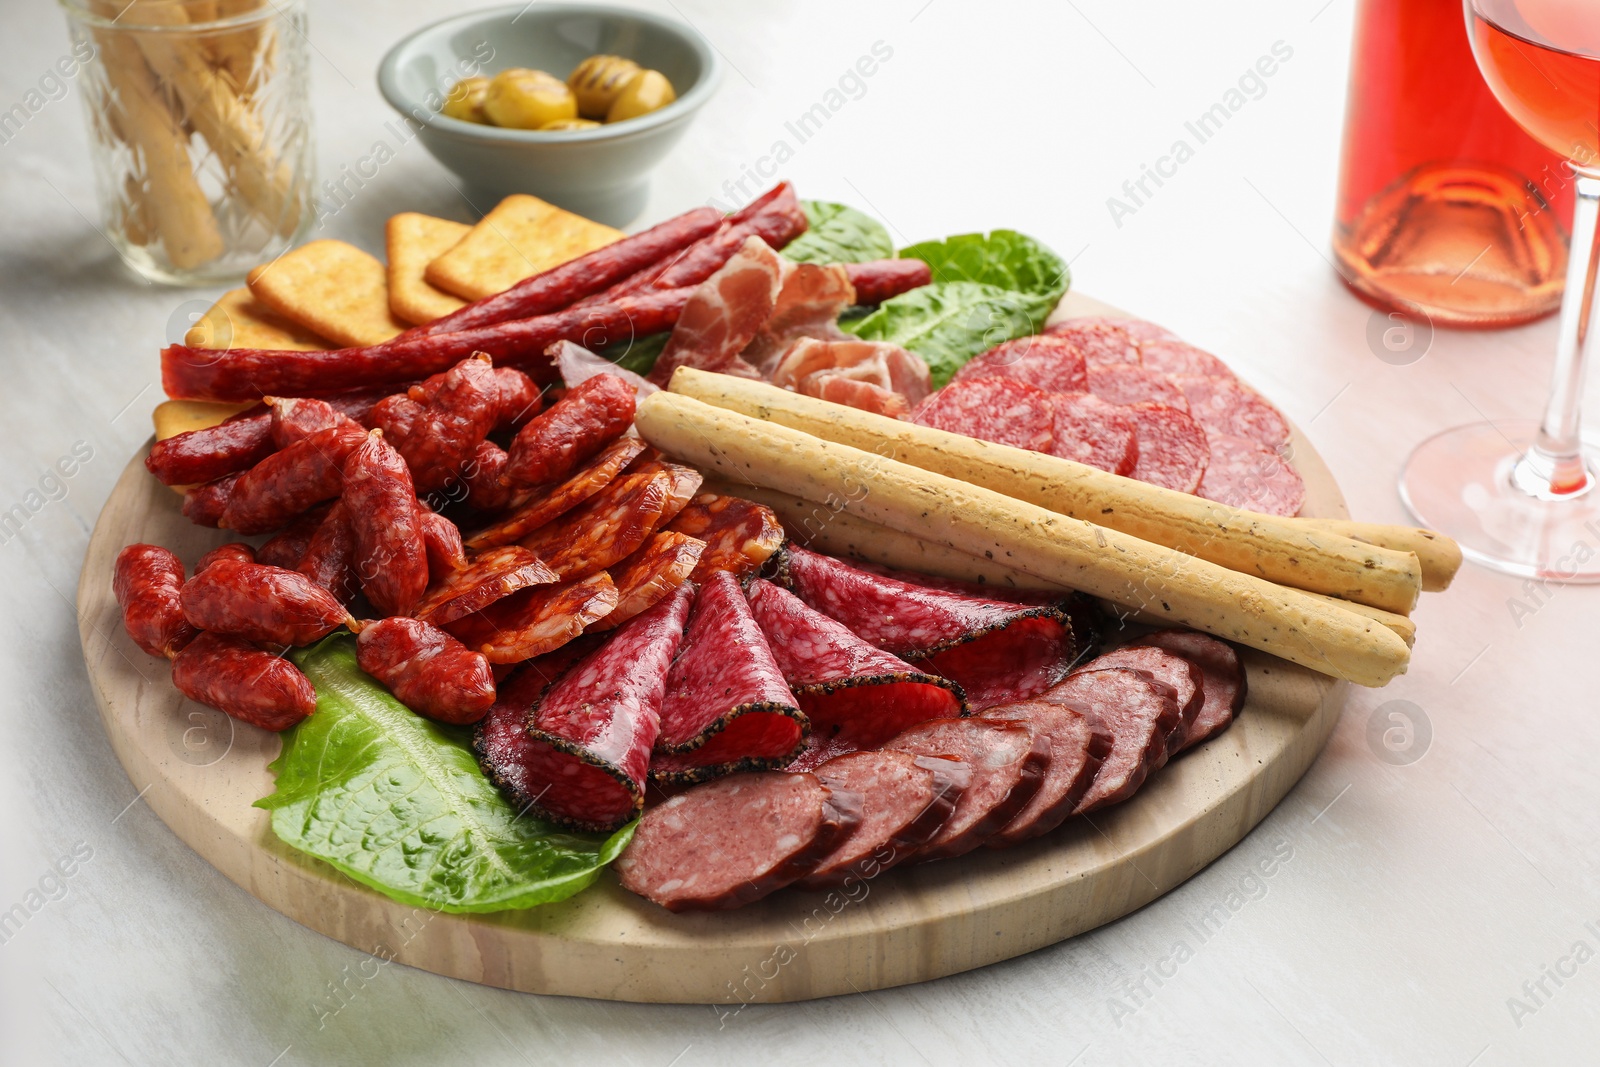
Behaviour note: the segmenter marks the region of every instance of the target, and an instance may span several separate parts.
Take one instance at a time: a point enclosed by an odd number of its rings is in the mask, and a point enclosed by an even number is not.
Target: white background
[[[581,1063],[994,1063],[1512,1064],[1577,1062],[1592,1054],[1600,1016],[1600,962],[1588,961],[1518,1026],[1506,1003],[1581,940],[1600,951],[1597,859],[1596,590],[1568,588],[1528,598],[1518,582],[1468,567],[1448,594],[1426,600],[1412,671],[1382,692],[1355,691],[1325,755],[1255,833],[1188,883],[1123,921],[1019,960],[919,986],[802,1005],[748,1008],[721,1030],[712,1008],[637,1006],[517,995],[389,965],[319,1031],[314,1004],[364,956],[275,914],[209,868],[143,807],[103,737],[83,671],[72,604],[89,529],[120,470],[148,434],[160,346],[180,303],[216,294],[152,288],[127,274],[98,233],[77,86],[0,147],[0,511],[21,500],[58,458],[87,441],[94,456],[0,553],[7,606],[0,635],[1,910],[19,899],[79,841],[94,855],[0,952],[0,1061],[22,1064]],[[805,194],[875,210],[902,242],[1005,225],[1029,231],[1070,258],[1077,287],[1163,324],[1223,356],[1305,428],[1342,483],[1357,518],[1400,521],[1394,476],[1413,443],[1456,422],[1536,415],[1549,369],[1553,324],[1483,335],[1440,332],[1421,361],[1400,367],[1377,360],[1366,338],[1373,313],[1342,290],[1326,258],[1354,0],[1287,0],[1200,4],[900,2],[716,4],[708,0],[665,0],[651,9],[693,21],[730,61],[722,90],[656,177],[643,225],[714,197],[880,40],[894,55],[782,172]],[[451,10],[439,2],[314,3],[314,98],[322,173],[365,155],[391,116],[373,87],[378,58],[403,33]],[[402,209],[471,218],[437,164],[413,142],[324,231],[381,253],[383,218]],[[1141,209],[1115,226],[1105,204],[1280,40],[1294,51],[1266,86]],[[67,45],[62,15],[44,0],[6,0],[0,20],[0,107],[18,101]],[[1432,729],[1408,766],[1384,762],[1367,736],[1375,708],[1410,700]],[[1294,855],[1202,946],[1185,926],[1225,896],[1280,841]],[[1197,950],[1138,1012],[1117,1018],[1111,1004],[1182,938]],[[1538,609],[1517,624],[1512,598]]]

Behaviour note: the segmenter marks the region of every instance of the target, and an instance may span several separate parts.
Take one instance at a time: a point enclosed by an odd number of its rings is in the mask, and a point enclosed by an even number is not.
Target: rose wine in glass
[[[1600,581],[1600,463],[1581,437],[1580,408],[1593,322],[1597,219],[1600,215],[1600,6],[1593,0],[1465,0],[1465,13],[1474,55],[1487,84],[1511,117],[1545,146],[1565,157],[1573,174],[1576,202],[1551,393],[1541,422],[1482,423],[1450,429],[1421,443],[1410,457],[1399,481],[1403,500],[1418,520],[1457,539],[1467,557],[1505,572],[1558,581]]]

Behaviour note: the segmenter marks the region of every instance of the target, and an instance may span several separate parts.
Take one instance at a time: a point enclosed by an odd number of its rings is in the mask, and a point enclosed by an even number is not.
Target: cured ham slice
[[[731,259],[696,288],[681,312],[671,335],[648,379],[663,388],[679,366],[691,366],[699,369],[756,378],[757,372],[739,355],[773,314],[781,287],[784,262],[761,238],[751,236]]]
[[[808,337],[797,340],[784,352],[772,373],[772,384],[811,396],[897,418],[903,417],[931,392],[930,370],[922,358],[892,343],[853,340],[829,341]]]
[[[771,314],[744,350],[743,358],[764,377],[771,378],[777,364],[794,340],[807,337],[828,340],[844,339],[848,336],[838,328],[836,320],[842,311],[856,302],[855,289],[843,264],[796,263],[784,260],[779,292]]]

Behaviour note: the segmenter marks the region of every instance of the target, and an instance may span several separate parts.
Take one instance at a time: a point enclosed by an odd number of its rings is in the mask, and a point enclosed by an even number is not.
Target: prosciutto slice
[[[771,314],[742,353],[744,360],[757,369],[763,377],[771,378],[778,363],[795,340],[802,338],[829,340],[848,339],[836,324],[839,313],[856,302],[856,293],[843,264],[796,263],[784,259],[780,290]]]
[[[687,302],[668,341],[648,379],[659,386],[666,386],[679,366],[756,378],[759,373],[739,355],[774,313],[782,284],[784,260],[760,238],[752,235],[729,261],[698,286]]]
[[[810,396],[897,418],[903,417],[931,391],[930,369],[920,357],[892,343],[851,340],[828,341],[807,337],[795,340],[784,353],[772,374],[772,384]]]

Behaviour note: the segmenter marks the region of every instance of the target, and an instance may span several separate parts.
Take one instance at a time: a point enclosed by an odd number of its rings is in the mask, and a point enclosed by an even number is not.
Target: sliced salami
[[[1054,414],[1053,436],[1051,454],[1124,476],[1131,475],[1138,458],[1137,440],[1133,424],[1119,405],[1111,403],[1089,392],[1055,393],[1051,398]]]
[[[930,718],[964,714],[965,708],[958,684],[914,669],[911,665],[855,636],[848,628],[807,606],[798,598],[768,581],[753,581],[749,594],[752,611],[799,706],[812,723],[811,744],[792,765],[804,770],[843,752],[879,747],[907,727]]]
[[[1054,417],[1049,394],[1035,386],[1011,378],[997,377],[979,377],[949,384],[932,394],[911,412],[910,421],[933,428],[1010,446],[1037,451],[1049,451],[1052,442]]]
[[[1140,344],[1140,362],[1147,369],[1171,375],[1204,375],[1231,378],[1234,374],[1222,360],[1208,352],[1180,341],[1170,341],[1160,340]]]
[[[475,533],[465,542],[468,548],[476,550],[512,543],[566,513],[607,487],[647,446],[637,436],[625,436],[613,441],[561,483],[535,489],[528,500],[509,514]]]
[[[1111,404],[1125,405],[1149,401],[1162,403],[1185,411],[1188,405],[1182,390],[1170,376],[1144,367],[1130,364],[1115,364],[1091,367],[1088,374],[1088,391]]]
[[[618,604],[619,594],[609,575],[603,572],[572,582],[528,588],[504,597],[483,609],[461,617],[441,627],[470,648],[483,654],[493,664],[519,663],[555,651],[578,637],[584,630],[610,613]]]
[[[981,718],[942,718],[918,724],[892,740],[888,747],[920,756],[940,756],[958,759],[971,769],[971,781],[958,798],[954,812],[935,835],[913,855],[916,861],[958,856],[974,849],[1006,825],[1040,791],[1050,760],[1050,743],[1043,734],[1020,724]]]
[[[559,582],[559,575],[534,553],[518,546],[503,546],[480,554],[464,568],[446,572],[441,579],[432,585],[412,613],[417,618],[436,626],[447,623],[479,610],[520,589]]]
[[[675,481],[673,473],[663,470],[622,476],[574,510],[522,538],[519,544],[541,556],[563,580],[581,578],[614,565],[640,548],[659,526]]]
[[[703,483],[703,475],[694,468],[657,458],[646,459],[642,457],[628,468],[627,474],[647,473],[651,474],[664,473],[669,476],[665,499],[659,524],[664,525],[673,520],[693,499]]]
[[[669,671],[651,776],[661,781],[699,780],[742,769],[771,769],[789,762],[803,744],[809,728],[736,579],[725,571],[714,575],[695,595],[680,653]]]
[[[1019,338],[1005,342],[972,358],[957,373],[951,381],[957,382],[984,377],[1011,378],[1036,387],[1048,393],[1082,392],[1089,388],[1084,355],[1072,342],[1064,338],[1046,334]]]
[[[688,579],[705,548],[705,543],[689,536],[671,531],[663,531],[656,534],[637,551],[609,570],[618,594],[618,602],[614,610],[595,626],[595,630],[611,629],[653,605]]]
[[[1304,483],[1297,471],[1279,454],[1254,440],[1208,432],[1209,457],[1206,470],[1197,489],[1198,495],[1229,506],[1266,514],[1289,517],[1298,514],[1306,499]]]
[[[1165,404],[1146,402],[1125,406],[1124,413],[1134,425],[1139,455],[1131,477],[1154,485],[1192,494],[1199,486],[1209,459],[1209,447],[1205,431],[1183,411]]]
[[[684,589],[624,625],[606,642],[567,669],[542,694],[526,715],[528,742],[517,761],[526,772],[526,791],[512,801],[568,828],[607,832],[618,828],[641,813],[650,752],[659,730],[659,714],[669,666],[681,640],[691,598],[688,589]]]
[[[797,883],[800,888],[821,889],[847,884],[850,880],[867,881],[900,862],[929,841],[950,818],[960,796],[971,780],[971,767],[964,762],[885,749],[852,753],[827,761],[813,772],[824,784],[863,796],[863,818],[858,828]]]
[[[861,797],[828,787],[812,774],[768,771],[728,776],[669,798],[646,813],[615,865],[622,887],[673,911],[731,909],[757,900],[794,882],[850,835],[861,822]]]
[[[1112,746],[1090,787],[1073,810],[1073,814],[1085,813],[1129,798],[1142,784],[1152,769],[1167,758],[1166,739],[1181,716],[1175,690],[1146,673],[1128,668],[1115,667],[1103,670],[1075,673],[1045,694],[1041,699],[1074,707],[1106,729],[1112,737]]]
[[[1290,432],[1287,421],[1279,411],[1259,394],[1240,383],[1231,374],[1225,377],[1201,375],[1180,375],[1172,378],[1186,396],[1189,413],[1209,433],[1249,438],[1272,450],[1280,449],[1289,442]]]
[[[1114,364],[1137,364],[1139,360],[1138,348],[1125,325],[1125,321],[1103,317],[1085,317],[1064,320],[1047,329],[1045,334],[1068,341],[1082,356],[1089,367]]]
[[[1049,739],[1051,759],[1039,791],[988,843],[992,847],[1003,847],[1039,836],[1059,826],[1071,813],[1087,791],[1113,744],[1109,730],[1081,711],[1068,705],[1038,701],[1028,701],[991,707],[982,713],[983,718],[1024,724]]]
[[[1189,630],[1164,630],[1149,635],[1143,642],[1175,652],[1198,665],[1202,673],[1203,697],[1199,713],[1188,726],[1177,748],[1180,752],[1225,730],[1243,706],[1247,693],[1246,676],[1237,653],[1232,646],[1208,635]]]
[[[771,508],[740,498],[704,492],[691,501],[668,526],[669,530],[681,533],[705,542],[706,547],[691,577],[695,582],[703,582],[716,571],[728,571],[739,577],[754,573],[782,546],[785,537],[782,525]]]
[[[1136,344],[1142,347],[1144,343],[1154,341],[1175,341],[1180,340],[1175,333],[1152,322],[1124,316],[1079,316],[1059,322],[1056,326],[1070,329],[1088,326],[1100,326],[1120,330]]]
[[[1142,671],[1172,687],[1179,709],[1179,720],[1165,737],[1166,756],[1160,757],[1154,769],[1164,764],[1167,758],[1177,751],[1201,709],[1203,698],[1203,675],[1199,666],[1184,656],[1154,645],[1135,643],[1105,653],[1084,665],[1082,672],[1121,667]]]

